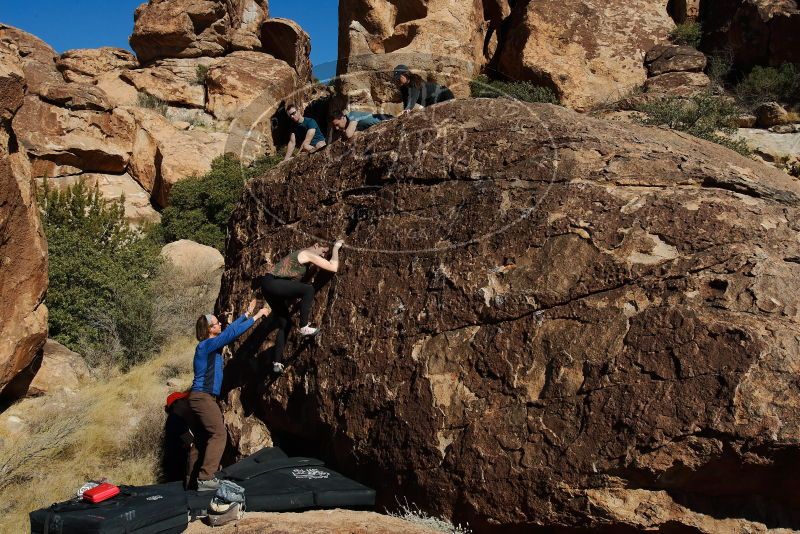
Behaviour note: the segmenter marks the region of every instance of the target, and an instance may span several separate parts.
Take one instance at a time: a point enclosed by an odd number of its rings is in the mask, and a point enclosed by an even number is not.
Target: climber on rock
[[[300,143],[299,151],[311,153],[326,146],[325,137],[316,121],[312,118],[303,116],[297,106],[293,104],[286,105],[286,112],[289,117],[295,124],[291,133],[284,161],[291,159],[294,155],[298,140]]]
[[[334,129],[342,134],[342,138],[346,140],[352,139],[356,132],[364,131],[380,123],[380,122],[394,118],[393,115],[373,113],[362,111],[353,111],[346,113],[343,111],[337,111],[332,114],[331,123]]]
[[[196,323],[196,337],[199,342],[196,348],[193,362],[194,378],[188,400],[192,413],[204,430],[208,437],[197,479],[197,487],[199,491],[214,490],[220,485],[214,475],[219,468],[227,439],[227,435],[222,413],[217,401],[222,385],[223,365],[222,348],[231,343],[253,326],[256,321],[270,313],[270,308],[264,307],[251,317],[257,303],[254,299],[245,313],[234,321],[224,330],[216,316],[209,314],[200,316]],[[189,473],[194,472],[195,466],[189,465]]]
[[[308,248],[295,251],[286,256],[276,263],[271,272],[262,279],[261,286],[263,297],[272,309],[277,325],[273,371],[280,374],[284,367],[282,361],[286,338],[290,324],[289,299],[300,298],[300,336],[315,335],[319,330],[310,325],[310,314],[315,292],[314,287],[310,284],[302,282],[312,265],[320,269],[334,273],[338,272],[339,262],[339,251],[344,242],[338,239],[333,246],[330,259],[324,257],[328,252],[328,247],[317,243]]]
[[[408,66],[402,64],[395,66],[393,75],[395,82],[399,87],[403,98],[404,107],[403,114],[409,113],[418,105],[425,107],[450,100],[455,98],[451,90],[445,86],[440,85],[433,82],[425,82],[419,74],[412,73]]]

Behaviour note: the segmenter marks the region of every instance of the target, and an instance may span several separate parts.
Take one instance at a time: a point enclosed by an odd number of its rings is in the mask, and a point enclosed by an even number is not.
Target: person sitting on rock
[[[404,104],[404,114],[410,113],[417,105],[424,107],[454,99],[454,95],[450,89],[433,82],[426,82],[418,75],[411,72],[408,66],[401,64],[395,67],[394,72],[394,80],[400,88]]]
[[[261,309],[253,316],[249,317],[255,308],[256,303],[254,299],[245,313],[230,324],[224,331],[217,317],[212,314],[201,315],[196,322],[196,337],[199,342],[196,348],[193,362],[194,378],[188,400],[191,411],[208,436],[197,479],[197,487],[198,491],[215,490],[220,485],[214,474],[218,471],[227,439],[227,435],[222,413],[216,401],[221,391],[223,370],[222,348],[231,343],[253,326],[256,321],[270,313],[270,309],[266,307]],[[195,466],[188,466],[189,474],[195,470]]]
[[[337,111],[332,114],[331,123],[335,130],[342,133],[342,137],[347,140],[352,139],[356,132],[364,131],[380,123],[380,122],[394,118],[393,115],[372,113],[363,111],[353,111],[346,113],[343,111]]]
[[[284,161],[291,159],[298,141],[300,141],[300,151],[313,152],[326,146],[326,142],[325,137],[318,124],[313,118],[305,117],[301,114],[297,106],[293,104],[289,104],[286,108],[287,115],[295,124],[291,133]]]
[[[335,243],[329,260],[324,257],[330,249],[318,242],[308,248],[292,252],[276,263],[271,272],[262,279],[261,286],[263,297],[272,309],[277,325],[277,335],[274,349],[273,372],[281,373],[284,367],[282,361],[287,332],[289,328],[291,314],[287,300],[300,298],[300,336],[315,335],[319,330],[310,325],[310,315],[315,293],[314,287],[310,284],[302,282],[312,265],[329,272],[337,273],[339,265],[339,251],[344,242],[338,239]]]

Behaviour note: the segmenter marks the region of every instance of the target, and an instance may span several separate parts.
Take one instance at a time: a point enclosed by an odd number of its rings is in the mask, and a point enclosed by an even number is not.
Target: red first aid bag
[[[83,493],[83,499],[92,503],[99,503],[118,495],[120,491],[119,487],[109,483],[103,483]]]

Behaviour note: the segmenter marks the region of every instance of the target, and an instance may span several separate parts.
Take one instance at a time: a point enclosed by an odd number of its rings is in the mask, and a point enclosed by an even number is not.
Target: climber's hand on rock
[[[257,320],[261,318],[269,315],[271,311],[271,309],[269,306],[265,306],[259,310],[253,318],[253,320]]]
[[[334,249],[338,250],[344,245],[344,241],[340,239],[341,240],[337,240],[334,244]]]

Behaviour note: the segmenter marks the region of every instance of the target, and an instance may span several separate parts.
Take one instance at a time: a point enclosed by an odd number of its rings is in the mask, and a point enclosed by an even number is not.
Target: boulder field
[[[787,175],[721,147],[680,133],[596,119],[558,107],[480,99],[447,103],[377,126],[355,140],[285,164],[250,182],[232,218],[218,311],[245,307],[258,280],[280,256],[318,240],[346,239],[339,274],[319,280],[313,320],[323,331],[313,343],[291,337],[283,376],[269,375],[271,335],[258,327],[241,343],[226,372],[231,410],[260,418],[283,448],[324,458],[349,475],[377,488],[382,505],[393,506],[398,494],[434,513],[467,522],[477,532],[571,532],[591,527],[607,531],[754,532],[773,526],[800,528],[794,470],[800,452],[798,314],[800,185]]]

